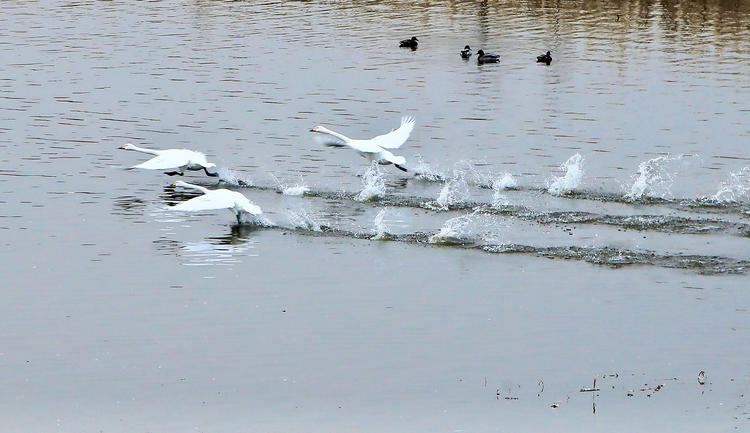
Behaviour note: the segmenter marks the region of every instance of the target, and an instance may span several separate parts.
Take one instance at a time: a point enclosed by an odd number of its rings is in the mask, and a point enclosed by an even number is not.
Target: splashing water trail
[[[252,186],[253,182],[248,178],[233,170],[224,168],[221,168],[216,171],[219,175],[219,180],[235,186]]]
[[[553,195],[559,196],[571,193],[579,186],[584,175],[583,166],[584,159],[580,154],[576,153],[560,166],[560,169],[564,169],[565,173],[563,176],[554,178],[549,182],[548,188],[548,192]]]
[[[660,156],[640,163],[637,172],[633,177],[634,181],[625,197],[628,200],[637,200],[645,196],[664,199],[672,199],[672,194],[671,189],[674,182],[676,173],[669,170],[668,166],[670,162],[680,160],[682,156],[672,157],[668,156]]]
[[[384,218],[388,208],[382,208],[378,213],[374,219],[374,223],[376,234],[370,239],[375,240],[383,240],[388,238],[388,228],[384,222]]]
[[[503,233],[508,226],[504,224],[499,224],[500,220],[490,215],[480,213],[478,209],[471,213],[452,218],[446,221],[438,233],[431,236],[428,240],[429,243],[446,245],[466,245],[484,242],[499,243]]]
[[[750,165],[730,174],[729,179],[721,183],[718,191],[710,200],[721,203],[731,203],[743,201],[750,196]]]
[[[385,194],[386,189],[385,180],[379,166],[376,162],[373,162],[370,167],[365,173],[362,178],[363,190],[355,196],[355,200],[362,202],[374,200],[376,198]]]

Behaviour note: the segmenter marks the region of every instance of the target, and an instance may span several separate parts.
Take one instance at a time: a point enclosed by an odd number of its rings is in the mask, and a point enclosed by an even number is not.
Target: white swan
[[[207,162],[205,155],[200,152],[184,149],[173,149],[159,150],[142,148],[128,142],[119,149],[136,151],[157,156],[143,163],[130,167],[132,168],[147,169],[154,170],[177,169],[164,173],[168,175],[184,175],[184,170],[204,170],[207,175],[215,177],[219,174],[208,169],[216,168],[215,164]]]
[[[210,190],[204,187],[180,181],[176,181],[171,186],[193,189],[204,193],[201,196],[195,197],[171,207],[174,210],[191,212],[196,211],[223,209],[228,209],[234,213],[237,219],[238,223],[242,223],[242,215],[249,214],[255,217],[260,217],[263,213],[260,207],[250,201],[242,194],[238,192],[225,189]]]
[[[341,134],[330,130],[322,126],[316,126],[309,131],[314,133],[315,140],[324,145],[331,147],[349,147],[355,150],[364,157],[382,164],[393,164],[399,169],[403,171],[408,171],[404,166],[406,161],[404,157],[400,156],[396,156],[386,149],[395,149],[400,147],[405,143],[413,129],[415,124],[415,118],[408,116],[401,118],[401,126],[397,129],[385,134],[377,136],[371,139],[364,140],[352,139]]]

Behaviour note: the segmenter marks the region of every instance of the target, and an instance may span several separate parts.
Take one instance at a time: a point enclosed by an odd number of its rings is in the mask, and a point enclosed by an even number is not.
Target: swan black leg
[[[407,168],[404,167],[398,164],[394,164],[396,168],[405,172],[408,172]]]
[[[205,167],[203,168],[207,176],[214,177],[218,177],[219,175],[218,173],[214,172],[209,172]]]
[[[178,171],[171,171],[169,172],[165,172],[164,174],[171,176],[178,175],[183,176],[184,174],[184,172]]]

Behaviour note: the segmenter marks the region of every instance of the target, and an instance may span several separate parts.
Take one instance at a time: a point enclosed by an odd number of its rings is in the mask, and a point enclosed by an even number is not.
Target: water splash
[[[361,202],[373,200],[385,194],[386,188],[383,174],[379,166],[376,162],[373,162],[370,167],[365,173],[362,178],[362,183],[363,187],[362,191],[355,196],[354,199]]]
[[[420,154],[415,157],[416,162],[410,170],[419,178],[431,182],[440,182],[444,181],[445,177],[444,175],[424,161]]]
[[[306,184],[303,179],[301,175],[299,175],[299,180],[296,184],[290,185],[282,183],[274,174],[270,174],[278,186],[280,192],[285,195],[296,196],[301,196],[310,191],[310,188]]]
[[[574,191],[580,184],[584,174],[583,167],[584,158],[580,154],[576,153],[560,166],[560,170],[565,170],[565,174],[563,176],[554,178],[548,183],[548,192],[553,195],[560,196],[568,194]]]
[[[511,174],[505,172],[504,174],[493,179],[490,184],[493,191],[493,196],[492,207],[499,208],[510,205],[507,196],[503,192],[504,190],[518,189],[518,184]]]
[[[244,187],[249,186],[253,186],[253,183],[251,179],[233,170],[224,168],[221,168],[216,171],[219,175],[219,180],[235,186],[240,186]]]
[[[498,219],[489,215],[481,213],[476,209],[474,212],[449,219],[444,224],[438,233],[431,236],[428,240],[429,243],[445,245],[470,245],[482,242],[487,242],[500,243],[501,238],[506,226],[499,223]]]
[[[671,157],[667,155],[657,157],[640,163],[637,172],[633,177],[634,181],[630,188],[629,192],[625,194],[625,198],[630,201],[638,200],[644,197],[650,197],[668,200],[673,198],[671,189],[675,179],[676,172],[669,169],[670,162],[680,160],[682,156]]]
[[[285,212],[291,226],[295,228],[309,230],[317,232],[322,232],[322,225],[318,222],[304,209],[293,210],[287,209]]]
[[[730,174],[728,180],[722,182],[716,194],[710,200],[721,203],[734,203],[746,200],[750,195],[750,165]]]
[[[434,203],[434,208],[445,210],[449,209],[451,205],[457,204],[469,198],[469,187],[463,171],[454,171],[453,177],[445,183]]]
[[[374,219],[374,223],[376,234],[370,239],[377,240],[385,240],[389,238],[388,228],[384,222],[384,218],[388,208],[382,208],[378,213]]]
[[[515,178],[509,173],[505,173],[496,177],[491,181],[490,185],[493,190],[499,191],[506,190],[513,190],[518,189],[518,184]]]
[[[262,227],[268,227],[268,228],[277,226],[273,222],[264,215],[255,215],[245,212],[241,212],[238,218],[239,224],[246,225],[250,225]]]

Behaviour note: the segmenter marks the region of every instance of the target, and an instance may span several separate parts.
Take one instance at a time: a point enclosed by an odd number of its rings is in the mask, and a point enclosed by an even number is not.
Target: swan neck
[[[155,155],[159,155],[161,153],[157,150],[144,148],[134,145],[131,145],[131,146],[128,150],[136,151],[149,154]]]
[[[333,136],[342,140],[347,143],[351,141],[352,140],[348,137],[340,133],[330,130],[328,130],[328,133]]]

